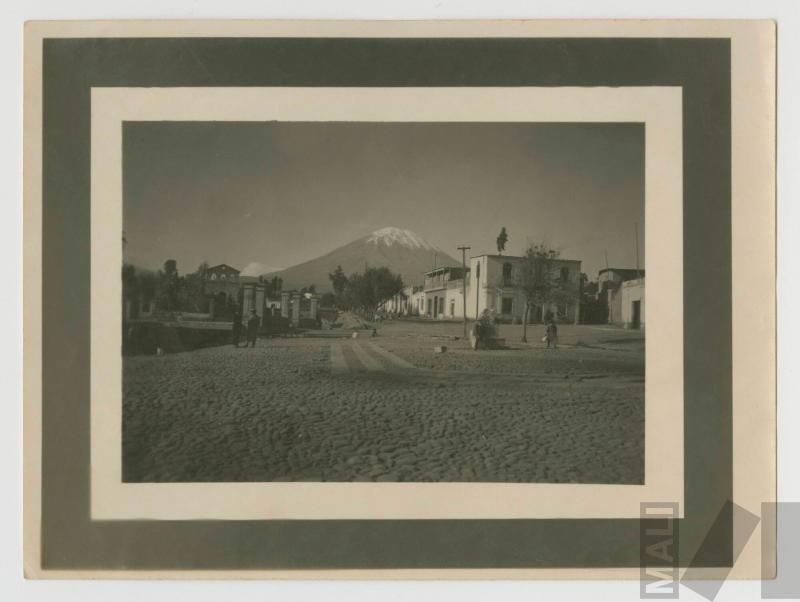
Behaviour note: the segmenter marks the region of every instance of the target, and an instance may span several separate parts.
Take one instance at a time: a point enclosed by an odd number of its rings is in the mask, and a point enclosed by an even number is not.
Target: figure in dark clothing
[[[553,318],[551,318],[546,328],[546,336],[547,348],[557,349],[558,333],[557,327]]]
[[[470,333],[470,343],[472,350],[477,350],[479,344],[481,339],[482,331],[482,325],[480,320],[476,320],[472,325]]]
[[[250,316],[247,322],[247,337],[246,348],[249,344],[249,346],[255,347],[259,326],[260,319],[257,315],[255,310],[251,310]]]
[[[239,342],[241,337],[242,327],[242,315],[238,310],[236,310],[233,317],[232,332],[233,347],[239,347]]]

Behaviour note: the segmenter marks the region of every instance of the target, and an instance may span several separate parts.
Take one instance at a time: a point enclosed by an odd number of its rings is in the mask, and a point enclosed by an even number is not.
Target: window
[[[502,274],[503,284],[511,284],[512,276],[512,264],[507,262],[503,264],[503,269]]]
[[[508,297],[502,299],[502,314],[508,315],[513,313],[513,298]]]
[[[562,281],[565,282],[569,281],[569,268],[567,267],[562,267],[560,270],[560,276]]]
[[[454,318],[455,301],[453,300],[451,300],[450,305],[450,316]]]
[[[214,272],[211,276],[211,280],[216,280],[217,278],[217,274],[215,273]]]

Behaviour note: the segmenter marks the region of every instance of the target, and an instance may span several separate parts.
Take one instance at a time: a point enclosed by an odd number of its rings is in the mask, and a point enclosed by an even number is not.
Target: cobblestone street
[[[642,351],[565,347],[553,352],[526,345],[498,351],[470,351],[464,340],[450,340],[448,353],[433,354],[433,337],[395,334],[388,331],[375,339],[323,339],[305,338],[261,340],[255,349],[217,347],[163,356],[124,357],[123,475],[126,482],[250,481],[443,481],[643,483],[644,391],[644,364]]]

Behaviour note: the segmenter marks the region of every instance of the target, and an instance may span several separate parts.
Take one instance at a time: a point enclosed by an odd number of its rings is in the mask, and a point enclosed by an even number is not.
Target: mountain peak
[[[287,268],[274,274],[282,278],[284,290],[296,289],[314,284],[318,292],[323,293],[332,290],[329,276],[339,265],[346,274],[362,272],[367,266],[378,267],[386,267],[402,277],[406,285],[419,285],[423,283],[425,273],[431,269],[435,262],[439,265],[461,265],[445,253],[412,231],[394,227],[386,227],[337,248],[319,257]]]
[[[375,244],[383,243],[385,245],[390,247],[396,244],[414,249],[418,248],[431,250],[435,248],[423,238],[412,231],[394,227],[386,227],[375,231],[367,238],[367,242]]]

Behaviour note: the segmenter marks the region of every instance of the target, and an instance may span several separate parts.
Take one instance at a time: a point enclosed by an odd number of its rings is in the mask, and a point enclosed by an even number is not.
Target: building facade
[[[605,268],[598,271],[598,287],[600,292],[613,288],[617,288],[623,282],[646,276],[644,270],[625,268]]]
[[[423,315],[433,319],[463,319],[464,301],[464,288],[469,286],[469,271],[459,266],[445,266],[437,268],[426,273],[423,286],[424,298],[424,306]]]
[[[598,298],[605,300],[608,310],[608,324],[639,328],[644,324],[644,270],[635,269],[607,268],[598,272]],[[633,301],[639,301],[637,310],[639,317],[635,321]]]
[[[238,297],[241,284],[240,279],[240,271],[227,264],[220,264],[207,268],[204,275],[203,288],[204,294],[215,297],[218,303],[222,302],[226,304],[229,299],[236,300]]]
[[[512,322],[521,322],[525,317],[526,296],[520,285],[522,277],[521,272],[524,258],[511,255],[480,255],[470,259],[470,271],[475,275],[468,294],[467,305],[467,317],[474,317],[487,309],[505,321]],[[531,324],[542,323],[550,313],[557,321],[577,324],[580,318],[581,261],[574,259],[556,259],[553,266],[565,289],[572,292],[571,299],[561,303],[550,303],[533,306],[527,320]]]
[[[622,283],[620,291],[621,313],[622,325],[627,328],[637,329],[644,328],[645,320],[645,281],[643,277],[639,279],[631,280]]]
[[[520,322],[524,319],[526,303],[526,295],[520,287],[523,257],[487,254],[470,258],[470,272],[473,276],[467,290],[467,318],[474,318],[487,309],[505,321]],[[551,303],[533,306],[528,319],[529,323],[542,323],[550,312],[559,322],[578,323],[580,318],[581,261],[577,260],[555,259],[554,267],[565,288],[573,292],[572,300],[561,303]]]
[[[388,313],[400,316],[408,316],[419,315],[424,309],[424,297],[423,286],[406,286],[403,290],[382,304],[381,310]]]
[[[424,295],[420,315],[433,319],[463,319],[465,310],[467,318],[474,319],[487,309],[503,321],[510,322],[520,322],[525,318],[526,296],[520,285],[522,256],[481,255],[471,258],[469,267],[465,269],[459,266],[444,266],[426,273],[423,289]],[[554,266],[566,289],[574,291],[573,299],[563,303],[553,303],[534,306],[529,316],[529,323],[542,323],[550,312],[560,322],[578,323],[580,311],[580,260],[557,259]]]

